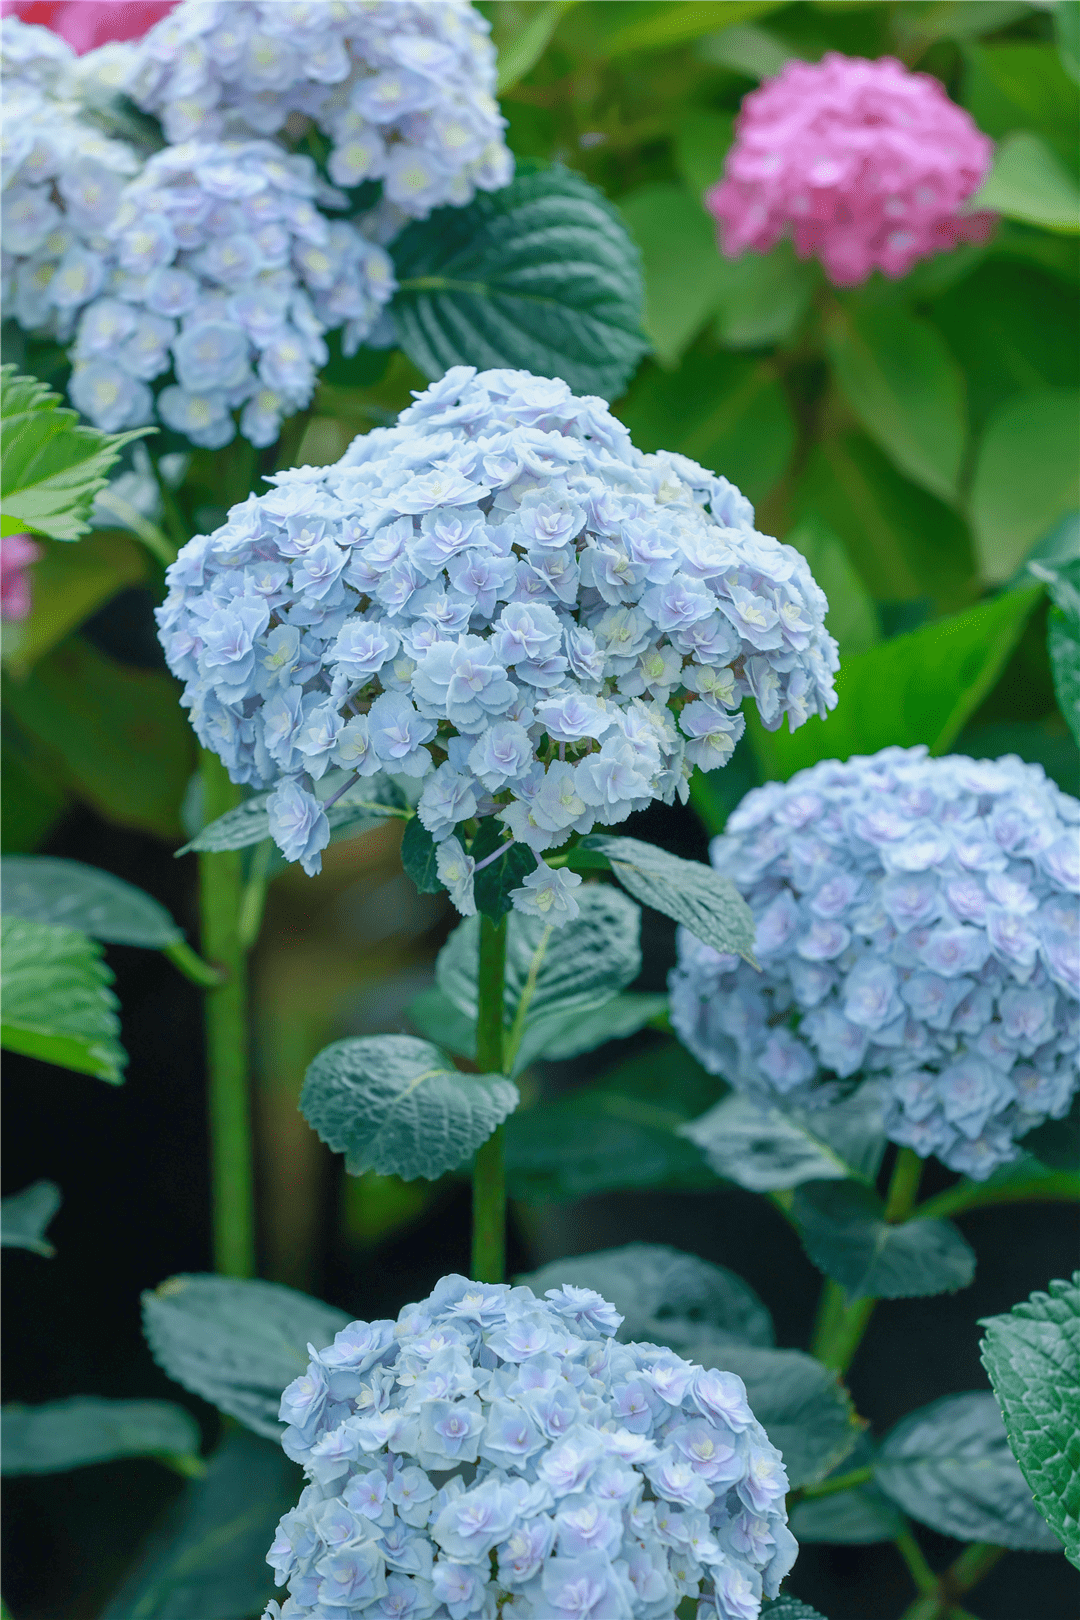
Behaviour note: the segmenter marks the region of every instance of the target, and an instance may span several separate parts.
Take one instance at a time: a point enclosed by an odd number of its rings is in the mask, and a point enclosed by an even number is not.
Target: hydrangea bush
[[[640,454],[601,399],[574,397],[565,383],[518,372],[456,368],[418,396],[394,426],[359,437],[339,464],[275,474],[273,491],[234,507],[224,528],[191,541],[168,572],[169,596],[158,614],[163,646],[201,741],[219,752],[235,781],[274,787],[270,827],[284,854],[317,872],[330,829],[312,786],[333,766],[366,776],[381,771],[424,778],[418,817],[444,853],[458,909],[471,911],[471,871],[454,829],[472,817],[498,815],[511,836],[539,854],[594,826],[616,823],[654,799],[684,798],[689,771],[724,765],[744,728],[738,705],[752,695],[766,726],[797,725],[834,704],[835,644],[824,629],[825,600],[800,553],[754,531],[752,507],[729,483],[679,456]]]
[[[313,1359],[282,1396],[283,1445],[309,1478],[297,1507],[283,1517],[268,1560],[291,1595],[266,1613],[287,1620],[344,1613],[425,1620],[511,1620],[669,1620],[682,1597],[700,1595],[699,1620],[752,1620],[792,1566],[796,1550],[783,1507],[787,1483],[781,1458],[747,1404],[744,1385],[736,1375],[695,1365],[663,1346],[615,1342],[622,1316],[595,1291],[566,1284],[538,1300],[529,1287],[483,1286],[451,1274],[423,1302],[404,1306],[396,1321],[353,1322]]]
[[[887,1085],[886,1128],[891,1139],[980,1180],[1017,1155],[1016,1140],[1045,1119],[1063,1117],[1078,1086],[1077,1045],[1080,1034],[1080,806],[1035,767],[1010,756],[995,762],[931,757],[922,747],[818,765],[749,793],[710,848],[714,867],[736,882],[755,912],[758,971],[680,931],[678,963],[671,976],[671,1016],[677,1034],[705,1067],[761,1098],[829,1105],[857,1075],[880,1075]]]

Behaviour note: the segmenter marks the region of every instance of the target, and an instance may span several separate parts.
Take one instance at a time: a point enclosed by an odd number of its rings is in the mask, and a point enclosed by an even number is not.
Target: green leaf
[[[971,511],[982,574],[997,583],[1010,577],[1032,545],[1080,503],[1080,477],[1076,447],[1076,426],[1080,409],[1080,394],[1073,390],[1047,389],[1015,396],[1000,407],[990,419],[979,446],[971,490]]]
[[[93,1396],[77,1396],[36,1406],[9,1405],[2,1408],[2,1472],[5,1476],[60,1472],[117,1458],[143,1456],[199,1456],[200,1429],[189,1413],[172,1402],[116,1400]]]
[[[60,407],[60,398],[35,377],[19,376],[14,366],[0,367],[0,411],[4,424],[3,448],[0,457],[0,511],[5,535],[24,530],[71,542],[90,529],[90,514],[95,494],[106,485],[108,474],[126,444],[154,430],[143,427],[118,434],[107,434],[79,422],[78,412]]]
[[[765,1105],[752,1097],[732,1092],[699,1118],[679,1127],[679,1134],[695,1143],[715,1173],[756,1192],[787,1190],[809,1181],[831,1181],[852,1178],[872,1184],[885,1147],[880,1089],[870,1081],[833,1107],[811,1113]]]
[[[1051,1281],[1048,1293],[1037,1292],[1007,1313],[981,1320],[987,1332],[979,1348],[1003,1415],[1009,1443],[1043,1517],[1062,1544],[1071,1563],[1080,1568],[1080,1274],[1076,1272],[1071,1281]]]
[[[699,939],[721,952],[737,954],[753,964],[754,925],[751,911],[733,883],[704,862],[690,862],[640,840],[593,834],[582,840],[581,848],[600,853],[610,861],[614,875],[633,897],[690,929]]]
[[[543,54],[562,16],[577,0],[535,0],[528,4],[506,2],[495,9],[492,38],[498,53],[498,69],[497,92],[501,95],[520,81],[532,68]]]
[[[761,1610],[762,1620],[827,1620],[818,1610],[791,1595],[782,1595],[772,1602],[766,1602]],[[109,1616],[104,1616],[102,1620],[109,1620]]]
[[[971,203],[972,208],[991,209],[1012,219],[1063,234],[1075,235],[1080,228],[1080,189],[1054,151],[1038,136],[1028,131],[1019,131],[1010,135],[999,145],[991,172]]]
[[[420,893],[431,894],[446,890],[437,873],[437,847],[432,836],[415,815],[407,822],[402,836],[401,855],[403,869]]]
[[[390,306],[400,345],[421,371],[433,379],[454,365],[516,368],[565,379],[575,392],[613,398],[620,395],[648,345],[641,333],[642,287],[638,252],[616,210],[593,185],[559,166],[520,174],[502,191],[478,194],[470,205],[436,210],[427,220],[410,223],[391,245],[399,287]]]
[[[748,732],[765,779],[787,780],[793,773],[825,757],[842,759],[878,752],[882,747],[928,744],[932,755],[947,752],[972,714],[995,685],[1040,597],[1038,589],[1008,591],[989,601],[891,639],[843,661],[835,679],[839,703],[824,723],[814,717],[794,734],[765,732],[752,712],[748,717]]]
[[[965,95],[976,122],[996,139],[1015,131],[1034,130],[1051,142],[1065,161],[1073,164],[1077,128],[1080,123],[1080,94],[1053,45],[1028,39],[966,47]]]
[[[1080,622],[1066,615],[1060,608],[1053,607],[1048,618],[1047,643],[1058,706],[1075,740],[1080,746]]]
[[[331,1150],[345,1154],[345,1171],[356,1176],[369,1169],[411,1180],[421,1176],[433,1180],[449,1170],[460,1169],[520,1102],[516,1085],[501,1076],[464,1074],[449,1066],[435,1045],[401,1035],[341,1040],[324,1049],[307,1069],[300,1100],[301,1113]]]
[[[602,1006],[583,1014],[575,1012],[532,1028],[523,1042],[519,1058],[523,1059],[527,1049],[529,1062],[534,1056],[549,1061],[563,1061],[592,1050],[612,1040],[626,1038],[667,1013],[668,999],[666,993],[628,992],[614,997]]]
[[[801,1187],[795,1194],[792,1215],[809,1258],[820,1270],[843,1286],[849,1304],[860,1298],[893,1298],[924,1297],[965,1288],[974,1277],[975,1255],[957,1228],[947,1221],[926,1219],[890,1225],[884,1220],[884,1205],[872,1187],[850,1181]]]
[[[785,537],[785,543],[794,547],[805,557],[815,579],[828,598],[827,628],[837,641],[842,657],[866,651],[881,639],[881,628],[872,598],[852,565],[842,542],[831,527],[812,510],[805,510],[794,528]]]
[[[129,535],[115,530],[96,530],[84,536],[79,545],[44,542],[40,559],[33,566],[32,583],[33,610],[28,620],[4,625],[3,661],[21,675],[122,589],[143,582],[149,573],[146,551]]]
[[[1051,1170],[1080,1171],[1080,1092],[1074,1098],[1066,1118],[1058,1120],[1047,1120],[1024,1137],[1020,1145]]]
[[[759,348],[791,339],[809,307],[819,275],[812,262],[797,259],[789,242],[782,241],[766,255],[748,253],[736,260],[722,259],[723,283],[716,327],[716,336],[727,348],[742,349]]]
[[[855,416],[902,472],[945,501],[955,500],[967,429],[963,376],[939,332],[929,323],[896,304],[857,304],[836,310],[825,326],[826,346],[839,385]]]
[[[696,197],[676,182],[651,182],[623,195],[618,205],[641,252],[645,286],[644,328],[662,365],[672,367],[718,307],[728,279],[717,243],[715,228]]]
[[[673,156],[676,168],[696,200],[703,206],[703,193],[721,178],[726,155],[734,139],[734,113],[695,107],[681,118],[676,128],[673,144]]]
[[[1059,55],[1063,68],[1074,82],[1080,85],[1080,4],[1075,0],[1059,0],[1054,12],[1054,23]]]
[[[75,928],[98,940],[161,950],[184,939],[184,935],[164,906],[140,889],[107,872],[73,860],[44,856],[5,856],[0,863],[0,911],[35,922]]]
[[[893,1504],[871,1482],[837,1494],[803,1500],[795,1506],[789,1517],[789,1527],[800,1544],[864,1545],[896,1540],[905,1527],[903,1521]],[[844,1467],[852,1463],[849,1458]]]
[[[121,1084],[127,1057],[119,1041],[118,1002],[109,987],[114,977],[103,962],[101,946],[76,930],[5,916],[0,921],[2,940],[2,987],[3,1007],[0,1040],[4,1048],[100,1078],[112,1084]]]
[[[497,922],[512,910],[512,892],[522,884],[524,877],[536,869],[538,859],[526,845],[512,841],[506,844],[501,835],[504,829],[494,816],[483,819],[469,852],[478,864],[490,860],[474,879],[474,897],[477,911]],[[505,843],[504,853],[496,859],[490,859],[501,843]]]
[[[961,40],[1000,30],[1024,15],[1030,15],[1028,6],[1020,0],[916,0],[894,7],[892,23],[898,38],[906,46],[905,61],[917,61],[927,47],[938,39]]]
[[[25,1188],[21,1193],[0,1200],[0,1246],[22,1247],[49,1259],[56,1254],[55,1247],[44,1238],[45,1231],[61,1205],[61,1193],[56,1184],[48,1180],[40,1180]]]
[[[153,1357],[169,1377],[260,1435],[276,1441],[284,1430],[277,1417],[281,1394],[288,1384],[307,1369],[309,1343],[322,1348],[351,1320],[345,1313],[293,1289],[269,1282],[185,1273],[171,1278],[142,1296],[144,1332]]]
[[[722,10],[709,3],[690,3],[680,0],[610,0],[607,4],[595,8],[601,55],[610,58],[637,51],[663,50],[716,32],[718,28],[748,21],[776,10],[783,0],[726,0]]]
[[[1060,1545],[1039,1515],[1029,1489],[1010,1450],[998,1405],[991,1393],[977,1392],[944,1397],[902,1419],[885,1439],[875,1465],[875,1480],[907,1514],[930,1528],[963,1541],[986,1541],[1013,1549],[1057,1552]]]
[[[391,779],[380,774],[362,780],[344,792],[326,814],[331,830],[331,843],[355,836],[405,812],[405,801],[399,789]],[[254,794],[234,809],[204,826],[196,836],[176,852],[178,857],[193,851],[217,852],[248,847],[269,838],[269,819],[266,807],[270,791]],[[326,800],[339,789],[350,772],[330,772],[315,785],[316,796]]]
[[[668,1345],[674,1349],[707,1338],[712,1344],[737,1344],[769,1348],[774,1344],[772,1321],[767,1309],[747,1283],[732,1271],[666,1245],[637,1244],[560,1259],[516,1280],[529,1286],[538,1297],[567,1283],[597,1291],[624,1316],[616,1338],[625,1343],[646,1342]]]
[[[103,1611],[100,1620],[244,1620],[261,1613],[274,1592],[273,1574],[265,1560],[280,1517],[294,1505],[304,1481],[300,1469],[286,1457],[279,1445],[234,1428],[210,1459],[204,1478],[190,1482],[146,1544],[129,1575]]]
[[[406,1017],[418,1034],[446,1051],[474,1060],[476,1055],[476,1020],[467,1016],[437,987],[432,987],[416,995],[405,1009]]]
[[[775,77],[794,55],[779,38],[765,29],[750,24],[743,26],[730,26],[702,43],[698,53],[701,58],[746,77],[759,80]]]

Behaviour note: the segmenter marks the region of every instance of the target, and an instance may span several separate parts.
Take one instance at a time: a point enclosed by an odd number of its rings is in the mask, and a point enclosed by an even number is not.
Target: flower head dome
[[[329,832],[311,785],[331,771],[423,777],[419,820],[458,865],[455,827],[494,814],[536,856],[597,824],[612,825],[656,798],[685,797],[688,772],[724,765],[744,727],[739,704],[751,695],[771,730],[833,707],[836,647],[823,628],[826,601],[799,552],[755,532],[751,505],[728,483],[678,455],[642,455],[600,398],[576,398],[565,383],[520,372],[459,367],[418,395],[396,424],[357,438],[339,464],[275,474],[273,490],[234,507],[224,528],[191,541],[168,572],[170,594],[158,614],[161,638],[199,737],[219,753],[236,781],[278,787],[271,800],[271,827],[285,853],[315,871]],[[451,886],[460,909],[471,910],[467,866]]]
[[[328,170],[335,184],[351,188],[369,180],[381,182],[392,220],[426,216],[434,207],[468,202],[476,189],[495,190],[509,182],[513,164],[502,138],[503,123],[494,98],[496,67],[486,21],[464,0],[308,0],[184,0],[141,41],[139,66],[129,88],[138,105],[160,117],[168,139],[174,142],[246,134],[299,135],[309,120],[332,139]]]
[[[706,194],[707,205],[720,223],[723,250],[728,257],[769,250],[788,233],[800,258],[817,257],[836,285],[859,284],[877,267],[890,277],[903,276],[919,260],[966,241],[984,241],[996,220],[993,214],[959,212],[981,183],[991,163],[992,143],[931,75],[910,72],[896,59],[865,60],[830,52],[817,65],[796,61],[744,99],[722,180]]]
[[[351,353],[368,333],[394,289],[393,266],[384,250],[365,240],[353,224],[327,219],[320,208],[343,207],[346,199],[322,181],[310,157],[286,153],[272,141],[193,142],[157,152],[127,188],[109,228],[116,269],[80,318],[75,347],[71,399],[97,425],[111,430],[151,420],[153,404],[148,382],[171,371],[176,379],[157,396],[160,419],[198,445],[215,449],[229,442],[236,432],[232,411],[242,407],[239,430],[257,446],[276,440],[282,419],[310,402],[318,370],[328,359],[322,333],[342,326],[344,350]]]
[[[707,1068],[761,1098],[826,1103],[859,1074],[883,1077],[887,1096],[886,1129],[891,1139],[979,1179],[1017,1155],[1016,1140],[1047,1117],[1062,1118],[1078,1085],[1077,1050],[1080,1014],[1080,805],[1033,767],[1010,755],[995,763],[958,757],[933,758],[922,747],[821,764],[748,794],[712,847],[712,864],[737,884],[756,914],[759,972],[681,932],[678,963],[671,977],[671,1020],[681,1039]]]
[[[692,1364],[662,1346],[615,1342],[620,1315],[592,1290],[564,1285],[538,1300],[529,1288],[477,1284],[455,1274],[442,1279],[428,1300],[404,1307],[397,1320],[350,1323],[282,1395],[283,1445],[310,1479],[296,1507],[282,1518],[268,1561],[292,1595],[266,1615],[295,1620],[337,1612],[425,1620],[581,1620],[671,1620],[684,1595],[703,1596],[698,1615],[716,1620],[753,1620],[790,1568],[798,1547],[786,1526],[784,1464],[748,1405],[739,1377]]]

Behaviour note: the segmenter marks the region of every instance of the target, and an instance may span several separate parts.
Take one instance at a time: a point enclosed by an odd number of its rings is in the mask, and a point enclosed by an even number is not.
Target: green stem
[[[924,1162],[911,1147],[901,1147],[898,1151],[891,1178],[886,1200],[884,1216],[887,1223],[896,1224],[904,1222],[911,1214],[917,1194]]]
[[[977,1542],[967,1546],[942,1577],[942,1585],[948,1595],[961,1595],[980,1582],[996,1565],[1004,1555],[1006,1548],[991,1543]]]
[[[186,941],[180,941],[170,946],[165,947],[163,953],[186,978],[205,988],[215,988],[224,982],[224,974],[203,960]]]
[[[930,1567],[911,1530],[906,1528],[895,1539],[894,1543],[901,1555],[917,1588],[921,1595],[938,1601],[940,1596],[938,1579]]]
[[[246,952],[237,929],[244,887],[241,851],[224,851],[199,854],[199,898],[203,955],[224,974],[223,982],[206,994],[206,1045],[211,1166],[212,1230],[214,1269],[227,1276],[246,1277],[255,1275],[254,1183],[250,1107]],[[213,820],[239,805],[242,796],[215,755],[203,750],[200,764],[206,820]]]
[[[912,1213],[912,1219],[943,1218],[971,1210],[1015,1203],[1034,1202],[1075,1202],[1080,1200],[1080,1175],[1071,1171],[1049,1171],[1029,1180],[985,1188],[977,1183],[960,1183],[924,1201]]]
[[[506,1205],[503,1130],[501,1125],[477,1152],[473,1174],[473,1210],[472,1275],[476,1281],[502,1282],[505,1270]],[[482,915],[480,931],[477,1038],[477,1061],[481,1073],[505,1073],[504,995],[507,921],[505,916],[497,923]]]
[[[825,1479],[819,1483],[806,1486],[798,1493],[799,1500],[814,1500],[854,1489],[872,1480],[874,1471],[872,1466],[868,1465],[850,1471],[844,1474]]]
[[[136,535],[153,557],[166,569],[176,559],[178,548],[158,526],[149,520],[129,503],[112,490],[108,488],[99,492],[98,501]]]
[[[251,949],[257,940],[265,907],[268,884],[268,871],[273,848],[273,840],[267,839],[256,846],[252,856],[247,880],[242,894],[237,924],[237,930],[242,947],[246,951]]]

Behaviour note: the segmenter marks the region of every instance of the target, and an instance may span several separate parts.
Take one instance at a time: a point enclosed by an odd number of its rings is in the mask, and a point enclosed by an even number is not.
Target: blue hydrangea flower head
[[[700,1595],[699,1620],[754,1620],[792,1566],[798,1547],[786,1524],[784,1463],[747,1404],[745,1387],[736,1375],[692,1364],[663,1346],[617,1342],[621,1317],[597,1292],[567,1285],[538,1299],[528,1287],[478,1284],[453,1274],[442,1279],[428,1299],[404,1307],[396,1321],[355,1322],[343,1329],[282,1394],[283,1446],[309,1479],[296,1507],[283,1517],[267,1560],[291,1595],[265,1611],[274,1620],[317,1620],[340,1613],[377,1620],[585,1620],[672,1620],[683,1597]]]
[[[752,507],[728,482],[678,455],[640,453],[601,399],[575,397],[563,381],[461,366],[424,390],[393,426],[358,437],[339,464],[277,473],[271,491],[234,507],[222,529],[190,541],[168,573],[169,595],[158,616],[162,642],[201,741],[218,752],[236,781],[269,788],[290,819],[281,847],[315,871],[329,831],[315,787],[380,772],[419,779],[419,820],[439,845],[474,818],[498,817],[506,834],[539,857],[595,825],[613,825],[656,799],[685,798],[690,770],[725,764],[745,726],[738,706],[750,696],[772,730],[787,714],[791,727],[833,706],[836,649],[823,624],[827,603],[800,553],[754,531]],[[577,913],[570,873],[554,881],[541,860],[540,875],[517,892],[516,904],[561,924]],[[445,856],[446,882],[463,914],[472,907],[472,872],[460,845]],[[301,815],[289,783],[308,796],[308,814]]]
[[[496,190],[509,182],[513,162],[503,140],[504,123],[495,100],[496,62],[485,19],[463,0],[255,0],[183,0],[142,39],[128,91],[143,109],[158,115],[171,143],[249,135],[299,135],[311,122],[332,140],[328,170],[335,184],[351,189],[369,180],[382,183],[384,231],[445,204],[462,205],[479,189]]]
[[[712,846],[712,864],[736,883],[755,913],[759,972],[680,931],[679,958],[670,980],[672,1023],[685,1045],[711,1071],[764,1100],[826,1106],[864,1075],[882,1079],[887,1100],[885,1126],[891,1139],[979,1180],[1018,1155],[1017,1140],[1045,1119],[1064,1117],[1080,1081],[1077,1064],[1080,1009],[1080,803],[1064,793],[1038,768],[1010,755],[993,763],[960,757],[932,758],[920,747],[820,764],[748,794]]]

